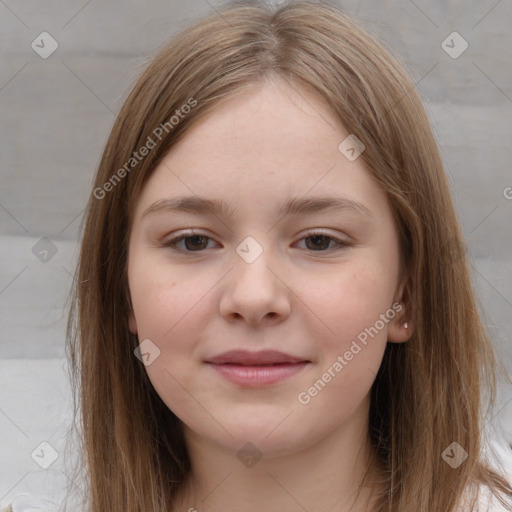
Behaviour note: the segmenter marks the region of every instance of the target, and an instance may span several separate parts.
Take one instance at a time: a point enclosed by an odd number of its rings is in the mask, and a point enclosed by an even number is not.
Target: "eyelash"
[[[161,244],[163,246],[179,252],[188,253],[197,253],[204,252],[206,249],[194,251],[179,249],[176,247],[179,242],[187,238],[202,237],[211,240],[211,237],[193,232],[188,232],[169,239]],[[301,240],[318,236],[323,236],[337,243],[338,247],[331,249],[321,250],[317,251],[311,250],[309,251],[320,253],[335,250],[340,250],[351,245],[351,244],[322,231],[318,230],[307,233],[307,236],[302,237]]]

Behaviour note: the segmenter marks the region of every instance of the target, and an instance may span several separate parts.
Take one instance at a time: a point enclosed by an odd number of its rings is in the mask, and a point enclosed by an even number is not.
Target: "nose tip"
[[[265,320],[276,321],[289,315],[291,307],[290,302],[291,298],[289,289],[279,277],[273,268],[267,265],[267,261],[261,255],[251,263],[240,261],[237,269],[227,278],[222,291],[222,298],[220,304],[220,313],[231,320],[244,318],[253,327]]]

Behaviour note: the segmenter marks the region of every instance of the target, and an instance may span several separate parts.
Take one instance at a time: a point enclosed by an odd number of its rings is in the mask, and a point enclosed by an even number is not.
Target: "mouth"
[[[257,352],[253,352],[242,350],[232,350],[211,358],[210,358],[205,362],[218,365],[225,364],[229,364],[243,366],[268,366],[286,364],[292,364],[310,361],[299,357],[273,350],[266,350]]]
[[[226,380],[239,385],[249,387],[259,387],[273,384],[295,375],[307,366],[311,361],[298,357],[276,351],[267,351],[253,352],[237,350],[224,353],[209,359],[204,362],[211,367]]]

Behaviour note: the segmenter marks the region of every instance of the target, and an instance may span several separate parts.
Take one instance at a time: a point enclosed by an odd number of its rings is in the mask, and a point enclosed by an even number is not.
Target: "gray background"
[[[188,1],[28,1],[0,0],[0,108],[1,122],[0,145],[0,259],[0,372],[11,389],[21,360],[41,370],[37,385],[43,400],[55,400],[57,388],[67,385],[63,379],[45,390],[45,373],[61,367],[68,296],[77,255],[78,230],[99,158],[115,116],[133,82],[157,47],[199,14],[215,10],[223,1]],[[510,223],[512,211],[512,130],[512,0],[461,1],[371,1],[338,2],[382,39],[408,68],[425,103],[449,173],[455,205],[461,220],[473,269],[473,277],[483,316],[505,368],[512,376],[512,241]],[[38,445],[27,424],[9,392],[0,403],[0,417],[12,431],[13,442],[27,437],[27,450]],[[501,384],[498,408],[492,421],[503,426],[508,442],[512,441],[512,390]],[[45,60],[30,47],[45,30],[58,42],[58,49]],[[466,40],[469,48],[456,59],[446,53],[441,44],[455,30]],[[0,481],[0,497],[16,490],[18,475]],[[46,436],[58,444],[55,431],[46,425]],[[23,387],[26,380],[19,380],[18,391],[26,391]]]

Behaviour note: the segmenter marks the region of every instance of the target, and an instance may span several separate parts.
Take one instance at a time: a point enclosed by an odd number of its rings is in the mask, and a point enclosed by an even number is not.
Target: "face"
[[[185,423],[185,432],[236,452],[249,440],[269,457],[304,449],[352,424],[367,422],[370,389],[378,370],[387,342],[406,342],[412,330],[411,319],[407,330],[400,312],[399,253],[398,233],[385,194],[379,189],[361,159],[338,147],[349,133],[323,102],[310,92],[273,81],[230,100],[191,128],[154,170],[138,199],[129,241],[128,279],[133,308],[128,324],[148,352],[146,370],[155,389],[167,406]],[[224,207],[212,212],[200,198]],[[188,195],[195,200],[178,201]]]

